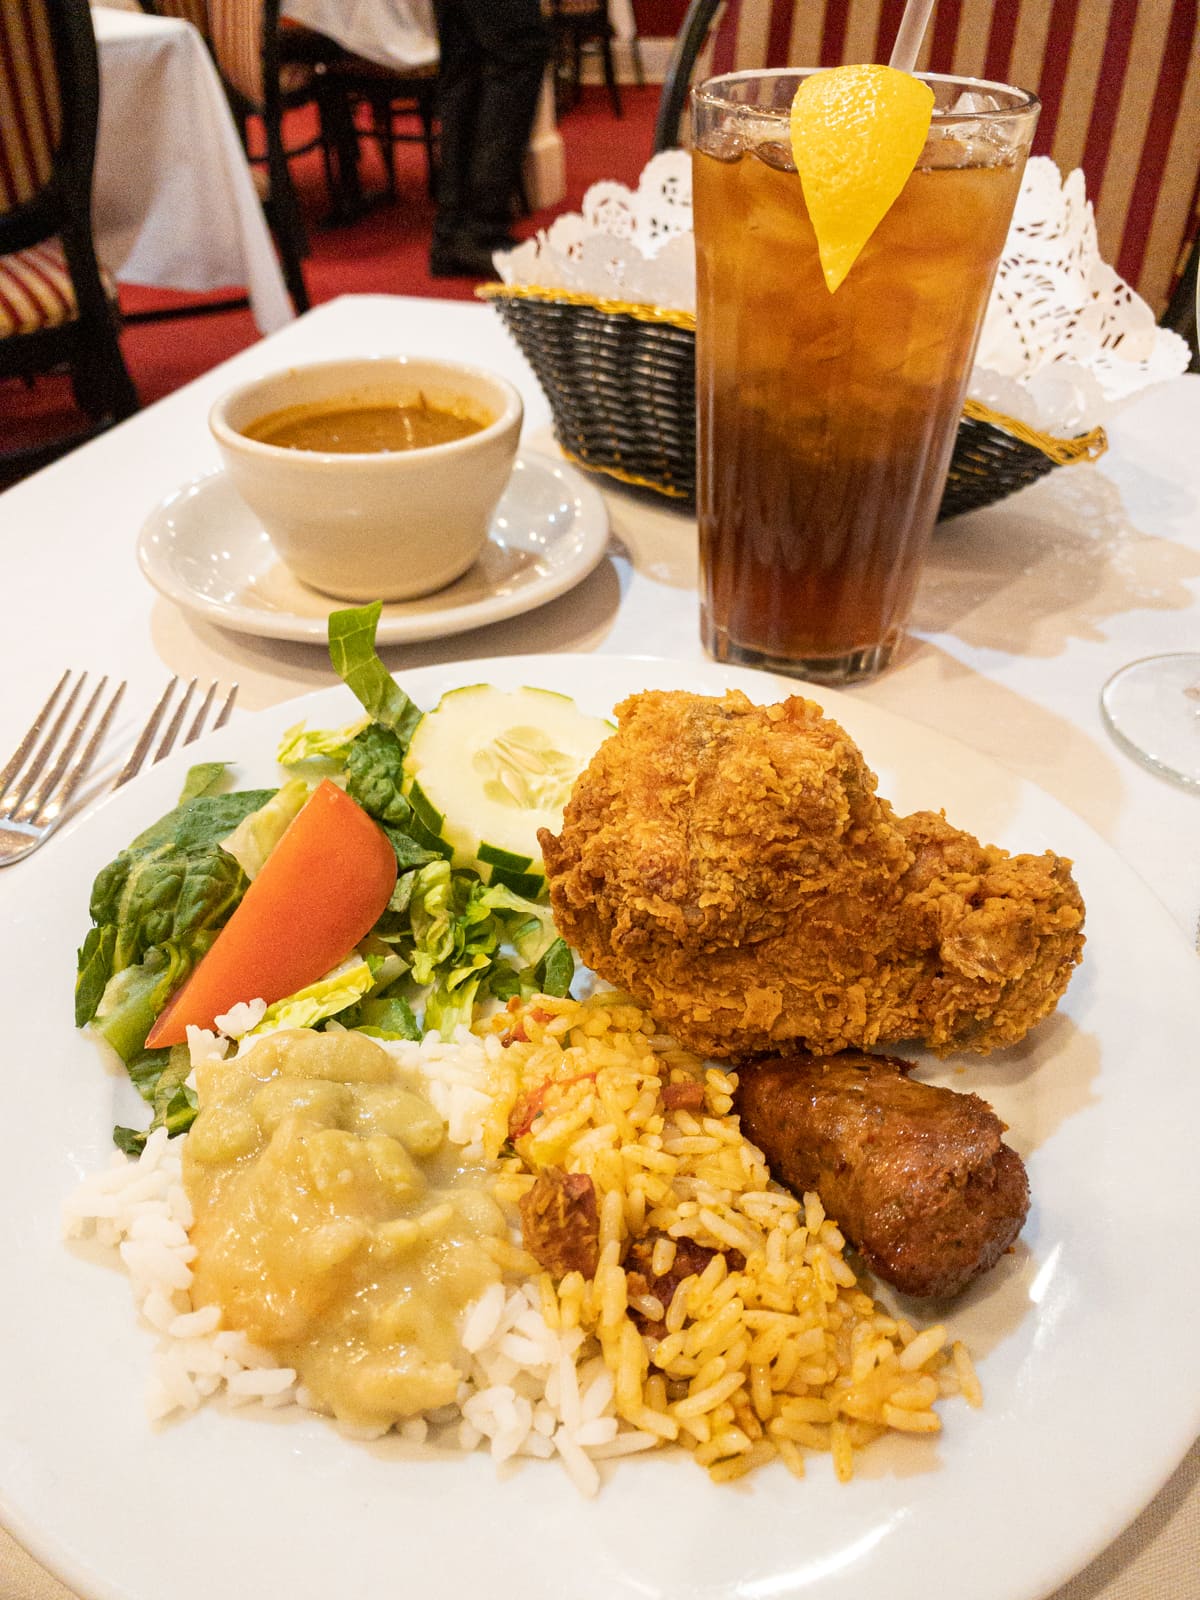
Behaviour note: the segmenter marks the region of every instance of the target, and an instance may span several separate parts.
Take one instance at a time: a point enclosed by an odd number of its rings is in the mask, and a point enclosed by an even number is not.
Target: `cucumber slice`
[[[544,873],[537,833],[542,826],[557,830],[575,780],[614,726],[605,720],[584,715],[569,697],[533,687],[504,692],[490,685],[474,685],[450,691],[416,726],[404,761],[405,792],[421,825],[451,856],[453,865],[474,868],[487,883],[501,883],[527,898],[536,898],[544,886]]]

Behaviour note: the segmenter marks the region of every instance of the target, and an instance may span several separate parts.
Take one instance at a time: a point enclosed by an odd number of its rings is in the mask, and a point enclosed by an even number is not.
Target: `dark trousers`
[[[513,197],[519,193],[522,162],[535,115],[541,83],[550,53],[549,34],[537,0],[434,0],[440,53],[438,104],[440,131],[435,242],[445,246],[470,242],[487,245],[506,233],[513,214]]]

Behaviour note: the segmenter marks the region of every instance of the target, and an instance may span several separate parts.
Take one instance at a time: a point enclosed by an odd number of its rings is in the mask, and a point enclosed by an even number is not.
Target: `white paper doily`
[[[535,238],[495,258],[504,284],[564,289],[593,296],[685,310],[694,310],[695,292],[690,155],[679,149],[656,154],[642,171],[636,191],[610,180],[594,184],[584,196],[582,213],[561,216]]]
[[[1075,169],[1064,181],[1050,157],[1033,157],[1028,162],[978,348],[971,393],[1004,410],[988,393],[1004,392],[1006,378],[1032,400],[1044,427],[1050,421],[1075,431],[1097,423],[1119,401],[1150,384],[1185,372],[1190,357],[1185,340],[1157,325],[1150,307],[1100,257],[1092,205],[1086,198],[1083,173]]]
[[[1074,435],[1103,421],[1116,403],[1143,388],[1187,370],[1189,349],[1179,336],[1156,325],[1151,309],[1099,256],[1093,210],[1079,169],[1063,180],[1053,159],[1037,157],[1029,159],[981,336],[969,393],[989,406],[1052,434]],[[586,193],[581,214],[563,215],[536,237],[495,260],[504,284],[556,289],[686,311],[695,307],[695,271],[692,230],[690,155],[674,149],[654,156],[644,169],[635,190],[610,180],[593,185]]]

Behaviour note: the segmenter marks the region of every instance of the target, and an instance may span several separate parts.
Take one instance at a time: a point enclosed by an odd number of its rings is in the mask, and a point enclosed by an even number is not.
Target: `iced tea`
[[[698,499],[704,644],[719,659],[744,661],[835,683],[867,676],[885,666],[906,624],[944,485],[978,333],[1015,201],[1038,107],[1031,97],[1006,90],[1021,110],[934,116],[933,129],[916,169],[835,293],[828,292],[788,140],[786,112],[800,74],[738,74],[706,84],[695,96],[694,212],[697,254]],[[722,86],[769,97],[768,104],[723,102]],[[940,103],[957,100],[962,84],[929,78]]]

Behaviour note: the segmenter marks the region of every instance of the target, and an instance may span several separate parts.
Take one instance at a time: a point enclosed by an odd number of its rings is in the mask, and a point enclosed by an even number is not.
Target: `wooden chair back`
[[[279,249],[287,288],[298,312],[308,310],[309,300],[301,263],[308,250],[307,237],[289,170],[283,130],[284,92],[281,75],[280,0],[207,0],[211,49],[245,139],[247,113],[260,115],[265,135],[268,194],[264,204]],[[312,95],[312,73],[304,69],[305,97]]]
[[[90,187],[98,103],[98,76],[93,38],[89,49],[72,35],[63,16],[56,19],[50,0],[23,0],[0,6],[0,253],[11,253],[57,232],[67,199],[83,183]],[[64,86],[68,82],[76,89],[70,108],[64,107]],[[84,5],[84,19],[91,25]]]
[[[280,0],[208,0],[209,29],[213,51],[220,71],[226,82],[250,108],[262,112],[268,110],[268,101],[278,94],[279,74],[278,36]]]
[[[6,0],[0,7],[0,255],[10,254],[61,234],[69,262],[98,280],[91,235],[91,195],[99,101],[99,75],[95,41],[87,0]]]
[[[1200,9],[1195,0],[1010,0],[993,5],[970,0],[937,0],[918,69],[1009,82],[1037,92],[1043,103],[1033,153],[1051,155],[1064,172],[1081,166],[1095,210],[1101,253],[1159,314],[1167,303],[1193,236],[1200,183]],[[715,73],[762,66],[817,65],[887,59],[904,7],[899,0],[724,0],[692,0],[664,89],[655,149],[677,143],[688,84]]]
[[[210,33],[207,0],[140,0],[141,8],[149,14],[176,18],[190,22],[207,39]]]
[[[127,415],[137,407],[137,397],[119,352],[115,312],[97,260],[91,230],[91,200],[99,105],[99,64],[88,0],[4,0],[0,7],[0,256],[10,261],[5,291],[29,303],[5,304],[0,342],[0,374],[29,376],[69,363],[77,400],[96,419]]]

